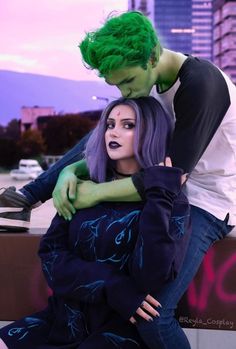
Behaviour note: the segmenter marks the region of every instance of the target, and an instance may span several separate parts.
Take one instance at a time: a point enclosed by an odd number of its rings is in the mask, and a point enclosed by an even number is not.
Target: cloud
[[[90,80],[97,79],[96,73],[88,70],[83,66],[78,46],[79,42],[83,39],[86,32],[100,27],[109,13],[114,10],[121,11],[127,9],[127,0],[43,0],[36,2],[29,0],[18,0],[0,1],[0,21],[1,25],[0,38],[1,47],[0,62],[0,69],[5,69],[19,71],[25,71],[40,74],[44,74],[77,80],[86,79]]]
[[[35,59],[26,58],[26,57],[18,55],[8,54],[0,54],[0,61],[3,62],[7,62],[21,65],[26,67],[30,67],[38,65],[37,64],[37,60]]]
[[[67,53],[72,52],[76,49],[77,49],[78,43],[78,39],[76,35],[74,35],[74,38],[71,34],[67,34],[69,35],[62,37],[64,36],[56,37],[57,36],[51,37],[51,36],[46,39],[42,39],[37,41],[38,42],[33,41],[23,42],[18,45],[18,49],[23,51],[26,55],[29,52],[33,53],[48,52],[53,51],[58,52],[62,51],[69,52]]]

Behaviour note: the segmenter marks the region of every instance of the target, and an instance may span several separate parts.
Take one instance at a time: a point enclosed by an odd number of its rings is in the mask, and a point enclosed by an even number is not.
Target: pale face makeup
[[[105,142],[107,151],[109,158],[115,161],[116,166],[116,170],[122,173],[128,174],[132,174],[138,171],[140,167],[135,157],[134,150],[134,132],[136,125],[136,116],[134,111],[129,105],[122,105],[115,106],[110,113],[107,119],[107,128],[105,134]]]

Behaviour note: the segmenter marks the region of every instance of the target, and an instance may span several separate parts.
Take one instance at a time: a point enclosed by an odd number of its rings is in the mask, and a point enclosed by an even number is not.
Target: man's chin
[[[150,95],[148,94],[144,93],[142,94],[136,95],[129,98],[136,98],[147,97]]]

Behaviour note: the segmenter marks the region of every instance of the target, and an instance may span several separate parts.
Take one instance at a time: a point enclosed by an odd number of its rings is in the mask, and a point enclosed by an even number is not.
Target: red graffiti
[[[190,285],[188,289],[187,294],[188,302],[191,307],[196,308],[201,311],[205,310],[208,304],[209,297],[214,293],[220,301],[227,303],[231,302],[236,302],[236,290],[232,292],[228,292],[226,285],[226,279],[231,273],[232,277],[232,283],[234,283],[235,268],[233,273],[233,270],[236,266],[236,252],[227,258],[218,268],[214,267],[214,264],[216,252],[214,248],[211,248],[208,252],[203,261],[202,266],[202,277],[200,283],[194,279]]]
[[[220,268],[217,273],[217,277],[216,290],[217,295],[222,301],[229,302],[236,302],[236,290],[234,293],[230,293],[224,289],[224,278],[225,280],[228,272],[229,274],[232,269],[232,268],[236,266],[236,254],[233,254],[232,256],[228,258],[228,259]]]

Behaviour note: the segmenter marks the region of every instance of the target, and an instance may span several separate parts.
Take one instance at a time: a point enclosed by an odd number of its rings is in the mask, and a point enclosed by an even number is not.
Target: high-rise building
[[[192,0],[167,0],[154,0],[154,24],[157,29],[158,35],[160,39],[161,44],[166,48],[176,51],[187,53],[191,53],[192,43],[192,25],[191,16],[192,6],[191,8]]]
[[[192,27],[193,31],[192,36],[192,49],[191,51],[193,55],[213,61],[213,12],[212,10],[213,0],[192,0]]]
[[[211,60],[212,60],[212,0],[154,0],[150,1],[134,0],[129,0],[129,10],[139,10],[150,17],[156,28],[158,35],[163,46],[172,50],[191,54]]]
[[[230,76],[234,83],[236,83],[236,0],[214,0],[213,12],[214,14],[214,63],[222,69],[226,73]]]
[[[156,29],[161,43],[163,47],[173,50],[186,53],[191,53],[192,43],[192,24],[191,22],[192,0],[145,0],[129,0],[129,10],[137,10],[141,11],[149,17],[153,23]]]
[[[154,4],[155,0],[128,0],[128,9],[130,10],[134,10],[139,11],[143,13],[150,18],[153,23],[154,23]]]

